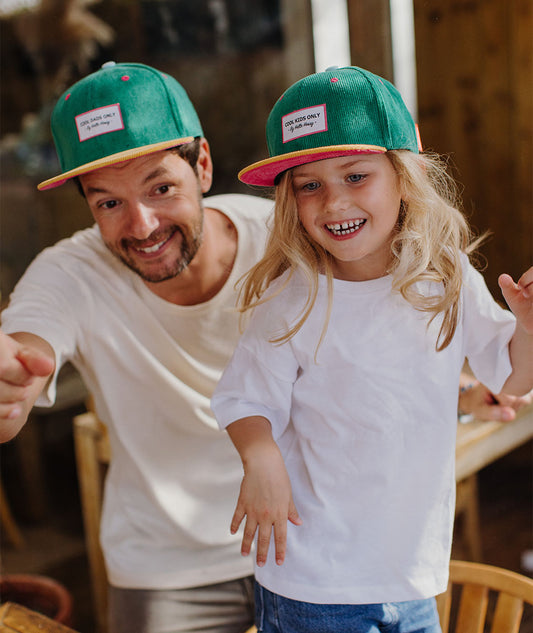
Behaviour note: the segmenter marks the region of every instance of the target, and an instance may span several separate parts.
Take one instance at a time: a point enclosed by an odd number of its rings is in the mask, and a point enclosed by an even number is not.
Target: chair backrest
[[[482,633],[486,631],[493,633],[518,633],[525,603],[533,605],[533,580],[523,575],[490,565],[452,560],[450,564],[450,579],[447,592],[437,597],[437,604],[443,633]]]
[[[98,633],[107,633],[107,575],[99,538],[102,500],[104,480],[111,457],[111,454],[106,427],[93,412],[88,412],[75,417],[73,421],[75,450],[86,545],[94,604],[96,625]]]

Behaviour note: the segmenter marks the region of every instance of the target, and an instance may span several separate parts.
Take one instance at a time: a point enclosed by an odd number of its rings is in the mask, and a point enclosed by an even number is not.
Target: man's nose
[[[142,203],[135,203],[130,205],[129,210],[129,232],[132,237],[139,240],[147,239],[159,226],[159,222],[155,213],[152,208]]]

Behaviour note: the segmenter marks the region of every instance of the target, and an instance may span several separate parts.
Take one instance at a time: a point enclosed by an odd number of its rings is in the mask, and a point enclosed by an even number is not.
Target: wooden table
[[[533,404],[518,412],[517,417],[511,422],[482,421],[474,420],[465,424],[459,423],[457,431],[456,454],[456,477],[457,485],[456,508],[456,515],[464,515],[464,537],[469,556],[472,560],[480,562],[483,558],[481,541],[477,479],[477,473],[483,468],[533,438]]]
[[[474,420],[465,424],[458,424],[456,448],[456,481],[461,481],[476,473],[484,467],[533,438],[533,403],[517,413],[517,417],[511,422],[480,421]]]
[[[37,612],[28,608],[12,602],[6,602],[0,605],[0,633],[76,633],[76,631]]]

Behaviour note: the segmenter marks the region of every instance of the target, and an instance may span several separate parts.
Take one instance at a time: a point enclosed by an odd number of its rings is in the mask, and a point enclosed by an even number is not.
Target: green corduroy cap
[[[362,153],[380,153],[394,149],[405,149],[418,153],[420,149],[419,137],[414,122],[397,89],[389,81],[356,66],[331,69],[305,77],[294,84],[282,95],[271,111],[266,124],[267,144],[270,158],[255,163],[239,171],[239,180],[251,185],[272,186],[282,172],[299,165],[324,159]]]
[[[43,190],[61,185],[69,179],[97,169],[190,142],[196,137],[203,136],[202,128],[195,110],[184,88],[172,77],[144,64],[107,62],[101,69],[77,82],[60,97],[51,115],[51,127],[62,173],[39,184],[38,189]]]

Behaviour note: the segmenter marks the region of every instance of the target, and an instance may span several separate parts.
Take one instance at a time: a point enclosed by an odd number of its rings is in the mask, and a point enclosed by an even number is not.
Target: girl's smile
[[[333,224],[326,224],[327,229],[334,235],[339,238],[349,236],[359,230],[363,226],[366,221],[365,219],[359,219],[355,220],[343,221],[342,224],[337,223]]]
[[[391,256],[390,249],[391,240],[396,229],[401,200],[398,176],[386,154],[361,154],[352,156],[327,159],[298,166],[292,172],[294,193],[301,223],[311,238],[331,254],[334,260],[333,268],[334,276],[341,279],[359,281],[377,278],[387,274]]]

